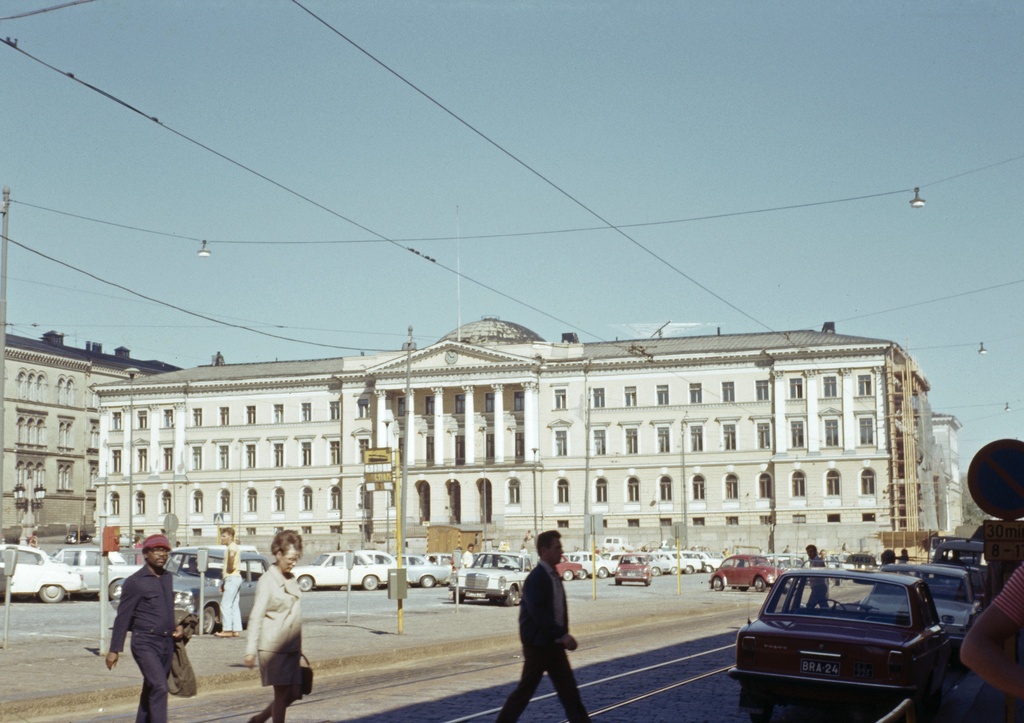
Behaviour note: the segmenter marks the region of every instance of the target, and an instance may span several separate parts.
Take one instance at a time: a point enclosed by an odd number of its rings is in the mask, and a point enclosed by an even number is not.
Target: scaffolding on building
[[[925,427],[921,424],[921,414],[931,414],[927,398],[929,387],[915,360],[894,344],[886,355],[886,391],[890,476],[889,498],[891,529],[895,531],[915,532],[921,530],[922,522],[920,469],[925,457],[922,453],[928,445],[928,440],[920,439]]]

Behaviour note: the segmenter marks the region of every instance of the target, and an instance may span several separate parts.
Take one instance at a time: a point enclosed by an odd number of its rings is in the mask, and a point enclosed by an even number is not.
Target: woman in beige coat
[[[249,619],[245,665],[251,669],[258,659],[263,685],[274,687],[274,700],[266,709],[249,719],[249,723],[263,723],[268,720],[278,723],[284,723],[287,705],[301,698],[301,681],[300,660],[302,647],[301,634],[301,592],[291,572],[302,553],[302,539],[294,530],[283,530],[275,535],[271,548],[276,563],[258,580],[254,604]]]

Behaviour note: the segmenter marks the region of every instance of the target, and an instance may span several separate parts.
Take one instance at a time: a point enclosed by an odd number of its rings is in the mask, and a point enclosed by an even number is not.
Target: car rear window
[[[886,582],[854,579],[846,577],[830,577],[788,574],[777,582],[765,607],[765,614],[793,615],[848,620],[857,620],[880,624],[904,626],[911,623],[909,595],[905,586]]]

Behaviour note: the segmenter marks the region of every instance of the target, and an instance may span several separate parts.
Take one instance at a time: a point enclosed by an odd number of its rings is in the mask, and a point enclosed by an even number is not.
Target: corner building
[[[168,512],[180,518],[179,538],[210,539],[220,524],[236,526],[243,536],[266,536],[290,526],[332,548],[383,544],[395,527],[396,493],[363,486],[362,449],[392,447],[408,457],[408,481],[401,506],[411,548],[432,523],[485,529],[485,537],[517,547],[528,530],[561,527],[569,549],[582,545],[584,512],[601,513],[607,531],[639,545],[671,538],[673,525],[684,521],[687,545],[723,548],[801,549],[808,541],[830,550],[875,548],[878,531],[915,530],[949,506],[941,488],[922,496],[918,459],[932,459],[927,381],[907,354],[891,341],[840,335],[827,323],[824,330],[581,343],[571,333],[555,344],[516,324],[489,318],[465,325],[425,349],[321,360],[203,366],[135,380],[130,414],[127,384],[99,386],[101,405],[100,497],[107,500],[108,523],[125,525],[130,508],[135,530],[156,531]],[[127,434],[111,420],[133,419],[141,408],[150,424],[133,432],[132,450],[126,449]],[[128,474],[110,464],[114,454],[133,463],[133,499],[126,501]],[[412,426],[405,436],[408,404]]]

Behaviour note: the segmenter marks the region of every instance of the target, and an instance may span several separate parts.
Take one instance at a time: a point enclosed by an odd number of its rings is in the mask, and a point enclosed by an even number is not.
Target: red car
[[[646,586],[650,586],[653,575],[650,555],[643,553],[628,553],[622,555],[619,559],[615,574],[615,584],[620,585],[626,582],[642,583]]]
[[[868,706],[887,711],[906,698],[914,700],[921,721],[935,712],[941,700],[943,679],[951,656],[951,641],[943,629],[928,585],[909,575],[842,570],[804,568],[783,573],[766,598],[757,618],[739,630],[736,646],[736,664],[728,674],[741,683],[740,709],[748,712],[753,723],[768,723],[775,705],[799,704],[834,710],[843,706]]]
[[[563,555],[561,561],[555,567],[557,573],[561,576],[564,581],[570,581],[574,579],[585,579],[587,575],[585,569],[581,563],[568,560],[567,556]]]
[[[741,554],[731,556],[725,559],[719,567],[711,576],[709,583],[713,590],[720,591],[727,587],[736,588],[745,591],[752,587],[760,593],[773,584],[784,569],[773,565],[767,557],[759,555]]]

